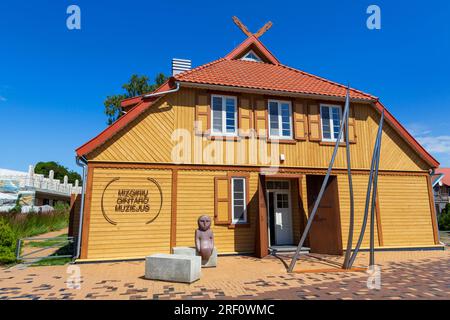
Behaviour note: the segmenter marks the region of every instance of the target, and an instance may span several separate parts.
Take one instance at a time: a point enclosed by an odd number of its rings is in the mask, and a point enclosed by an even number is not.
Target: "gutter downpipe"
[[[76,164],[81,167],[82,167],[83,171],[82,195],[81,200],[80,213],[79,224],[77,240],[77,248],[76,255],[74,259],[79,259],[81,250],[81,238],[83,225],[84,209],[85,195],[86,191],[87,175],[87,160],[83,157],[85,156],[78,157],[77,155],[76,160]]]
[[[176,88],[165,91],[153,93],[143,95],[142,97],[145,98],[147,98],[162,95],[179,91],[180,87],[180,83],[179,82],[175,82],[176,84]],[[127,114],[127,112],[122,110],[121,111],[122,114]]]

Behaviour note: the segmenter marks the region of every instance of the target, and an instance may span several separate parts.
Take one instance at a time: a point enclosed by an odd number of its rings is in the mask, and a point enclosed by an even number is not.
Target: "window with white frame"
[[[235,224],[243,223],[247,223],[246,190],[245,185],[246,187],[246,179],[241,177],[235,177],[231,179],[232,195],[232,223]]]
[[[342,119],[342,114],[341,107],[337,105],[329,105],[321,104],[321,109],[322,135],[322,140],[325,141],[335,142],[338,137]],[[341,141],[343,141],[344,134],[341,137]]]
[[[211,128],[212,134],[225,135],[236,135],[237,131],[237,114],[236,110],[237,106],[237,101],[236,97],[231,96],[213,95],[211,97],[211,123],[212,121]]]
[[[271,138],[282,139],[292,139],[292,110],[290,101],[285,101],[269,100],[268,104],[269,118],[269,135]]]
[[[260,62],[262,61],[260,57],[252,50],[249,51],[249,52],[244,55],[241,59],[242,60],[253,61]]]

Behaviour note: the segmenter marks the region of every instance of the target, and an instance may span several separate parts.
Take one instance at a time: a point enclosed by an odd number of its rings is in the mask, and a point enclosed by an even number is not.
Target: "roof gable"
[[[239,59],[246,55],[250,51],[252,51],[262,60],[267,63],[278,65],[280,64],[279,60],[270,52],[256,36],[252,35],[247,38],[247,39],[225,56],[225,60],[234,60]]]

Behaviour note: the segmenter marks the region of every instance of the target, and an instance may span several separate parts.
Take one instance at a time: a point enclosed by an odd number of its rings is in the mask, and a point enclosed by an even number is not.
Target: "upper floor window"
[[[269,100],[268,106],[269,112],[269,137],[279,139],[292,139],[292,113],[291,102],[285,101]]]
[[[342,119],[341,107],[336,105],[326,105],[322,104],[320,109],[321,113],[322,129],[322,141],[329,141],[334,142],[338,139],[340,127]],[[340,140],[343,141],[343,134]]]
[[[244,55],[241,59],[243,60],[252,61],[260,62],[263,61],[259,57],[254,51],[250,50],[249,52]]]
[[[213,95],[211,97],[211,108],[212,134],[227,135],[236,135],[237,131],[237,114],[236,110],[237,106],[237,101],[236,97],[231,96]]]

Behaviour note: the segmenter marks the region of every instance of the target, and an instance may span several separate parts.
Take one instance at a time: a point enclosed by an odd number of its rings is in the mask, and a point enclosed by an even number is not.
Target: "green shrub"
[[[16,258],[15,257],[15,251],[16,247],[17,237],[10,226],[2,219],[0,219],[0,264],[7,264],[15,262]]]
[[[0,264],[8,264],[15,261],[15,251],[17,239],[35,236],[53,231],[60,230],[68,226],[69,218],[69,207],[65,204],[61,204],[56,206],[54,211],[47,213],[39,213],[35,212],[25,213],[16,212],[4,213],[0,214]]]
[[[439,229],[442,230],[450,230],[450,204],[447,204],[445,209],[442,212],[439,218],[438,225],[439,223]]]

